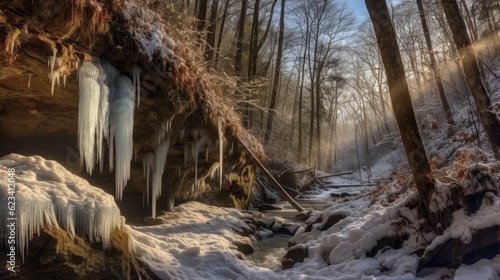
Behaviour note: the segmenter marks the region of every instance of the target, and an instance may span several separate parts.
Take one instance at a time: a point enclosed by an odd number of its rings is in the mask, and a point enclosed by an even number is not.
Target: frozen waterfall
[[[134,85],[130,79],[122,74],[108,62],[94,58],[93,60],[84,62],[79,68],[79,86],[80,94],[78,120],[78,143],[81,160],[81,164],[85,165],[87,172],[91,175],[96,163],[100,163],[100,171],[103,172],[104,158],[104,150],[105,138],[109,147],[109,165],[111,171],[116,164],[115,174],[116,198],[121,201],[123,191],[130,176],[130,164],[133,153],[133,134],[134,96],[139,87],[139,70],[134,70]]]

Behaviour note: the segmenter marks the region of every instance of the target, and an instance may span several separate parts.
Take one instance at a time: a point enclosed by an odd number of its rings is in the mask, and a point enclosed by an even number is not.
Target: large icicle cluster
[[[102,190],[89,185],[88,182],[74,175],[55,161],[46,160],[38,156],[25,157],[17,154],[10,154],[0,159],[0,178],[8,178],[8,169],[15,168],[15,215],[17,224],[17,234],[16,243],[18,251],[23,258],[29,240],[45,226],[56,226],[64,228],[72,238],[77,234],[92,242],[101,241],[105,249],[110,245],[110,232],[117,227],[122,227],[124,222],[112,196],[108,195]],[[7,202],[12,200],[7,198],[11,196],[7,180],[0,180],[0,242],[5,245],[7,240],[7,218],[14,218],[8,211]]]
[[[115,177],[116,191],[116,199],[121,200],[123,191],[130,176],[130,164],[133,154],[133,124],[135,92],[139,93],[140,84],[139,79],[140,72],[136,65],[133,72],[134,83],[127,77],[123,75],[108,62],[94,58],[93,60],[84,62],[79,69],[79,86],[80,94],[78,124],[78,144],[81,157],[81,164],[86,166],[87,173],[91,174],[96,163],[100,163],[100,171],[103,172],[104,154],[104,139],[106,139],[109,147],[109,160],[110,170],[114,169],[114,161],[116,165]],[[116,161],[114,156],[116,152]]]
[[[194,166],[194,181],[188,196],[195,197],[205,190],[210,187],[205,181],[208,176],[212,181],[219,182],[221,189],[223,180],[222,171],[223,158],[225,141],[222,126],[224,120],[221,116],[218,121],[219,129],[218,127],[219,145],[218,145],[220,161],[213,164],[201,179],[199,178],[198,167],[199,155],[205,153],[205,160],[208,161],[208,155],[212,145],[208,132],[203,129],[197,128],[189,130],[192,141],[184,143],[184,166],[192,162]],[[161,196],[162,190],[162,178],[167,158],[168,150],[170,146],[170,132],[172,119],[167,119],[159,128],[156,135],[157,139],[157,146],[154,153],[148,153],[142,157],[144,175],[146,178],[145,201],[147,205],[151,199],[152,205],[152,216],[156,217],[156,200]],[[186,136],[185,129],[181,129],[179,141],[182,142]]]
[[[162,178],[167,160],[168,151],[170,147],[170,131],[172,118],[164,122],[157,133],[157,146],[154,153],[149,153],[143,156],[143,162],[144,174],[146,178],[146,203],[149,203],[151,192],[152,212],[152,217],[156,218],[156,201],[161,196],[162,188]],[[152,181],[150,184],[150,177],[152,173]]]

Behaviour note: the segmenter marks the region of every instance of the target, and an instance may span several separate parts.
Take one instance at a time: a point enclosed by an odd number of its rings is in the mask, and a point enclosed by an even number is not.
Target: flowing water
[[[254,248],[255,250],[253,254],[246,255],[246,259],[258,266],[267,268],[272,270],[277,271],[282,269],[282,260],[288,249],[288,241],[292,236],[281,234],[274,234],[272,237],[264,238],[253,243]],[[298,213],[291,205],[286,202],[280,202],[274,205],[284,208],[281,210],[270,210],[265,213],[267,218],[278,217],[284,219],[292,223],[299,223],[303,225],[304,221],[294,219]],[[311,210],[321,210],[327,202],[329,202],[333,200],[328,193],[327,195],[316,196],[312,198],[295,199],[304,209]]]
[[[253,243],[254,249],[255,249],[254,253],[246,256],[248,260],[258,266],[268,268],[275,271],[282,269],[281,262],[288,249],[288,241],[291,237],[291,236],[280,234],[276,234],[272,237],[265,238]],[[321,191],[314,194],[306,194],[306,198],[295,199],[305,210],[322,210],[327,203],[339,200],[338,198],[332,198],[330,194],[333,193],[338,193],[338,194],[346,192],[352,194],[367,190],[371,187],[366,188],[351,188],[333,189],[329,191]],[[265,216],[269,218],[278,217],[287,220],[291,223],[298,223],[304,225],[304,221],[295,219],[295,217],[298,213],[288,202],[284,201],[275,204],[275,205],[283,208],[280,210],[270,210],[266,211]]]
[[[253,254],[246,255],[247,260],[251,262],[260,267],[264,267],[276,271],[281,270],[282,266],[281,262],[288,249],[287,244],[291,236],[280,234],[276,234],[271,237],[265,238],[253,243],[254,248],[255,250]]]

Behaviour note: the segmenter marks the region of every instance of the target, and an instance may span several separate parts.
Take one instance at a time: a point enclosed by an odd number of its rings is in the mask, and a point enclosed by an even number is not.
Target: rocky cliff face
[[[140,67],[141,93],[140,106],[135,108],[133,133],[135,158],[131,164],[131,178],[125,190],[123,201],[119,203],[123,214],[131,218],[141,216],[143,195],[146,180],[143,175],[142,157],[155,149],[157,145],[157,135],[166,124],[171,124],[170,132],[171,142],[163,178],[163,193],[178,200],[197,199],[210,204],[245,208],[249,202],[255,168],[237,144],[242,140],[251,145],[253,150],[262,157],[263,153],[259,144],[240,127],[239,119],[233,109],[223,101],[222,87],[218,87],[190,55],[190,50],[165,36],[170,31],[162,24],[159,16],[125,1],[64,0],[60,1],[28,0],[1,1],[0,8],[0,156],[13,152],[28,155],[37,154],[49,159],[57,160],[68,169],[89,180],[93,185],[103,188],[109,193],[114,193],[114,174],[105,166],[102,175],[97,171],[90,177],[80,165],[77,144],[78,112],[79,97],[77,73],[78,65],[95,57],[107,60],[123,74],[130,76],[135,65]],[[208,152],[199,155],[197,167],[198,181],[195,182],[195,164],[193,160],[185,161],[185,153],[192,146],[197,134],[205,136]],[[218,125],[225,136],[223,173],[225,178],[221,188],[212,178],[215,164],[219,161]],[[166,207],[167,198],[163,197],[158,201],[160,209]],[[52,70],[50,60],[51,56],[57,57]],[[164,36],[157,40],[158,33]]]

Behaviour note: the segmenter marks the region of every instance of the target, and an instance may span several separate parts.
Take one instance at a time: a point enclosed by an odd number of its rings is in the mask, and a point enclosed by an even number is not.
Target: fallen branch
[[[318,185],[319,183],[319,186],[325,190],[329,190],[329,188],[327,186],[322,180],[318,179],[314,179],[314,183],[315,181]]]
[[[282,187],[271,174],[256,157],[253,153],[244,142],[240,139],[239,138],[239,142],[245,149],[249,154],[250,158],[258,165],[261,170],[268,178],[273,186],[285,200],[289,202],[298,212],[302,212],[305,211]]]
[[[330,177],[339,176],[344,175],[353,174],[353,171],[348,171],[339,173],[331,174],[315,177],[315,179],[322,179]]]
[[[372,183],[369,183],[365,184],[352,184],[336,185],[325,185],[329,188],[335,188],[352,187],[358,187],[371,186],[375,186],[378,184]]]
[[[310,168],[298,170],[296,170],[290,169],[285,171],[278,176],[278,178],[281,177],[286,174],[292,174],[306,172],[310,171],[314,169],[314,167],[312,167]]]
[[[292,188],[284,186],[282,186],[283,188],[292,192],[297,193],[295,194],[302,196],[300,197],[305,197],[302,193]]]

